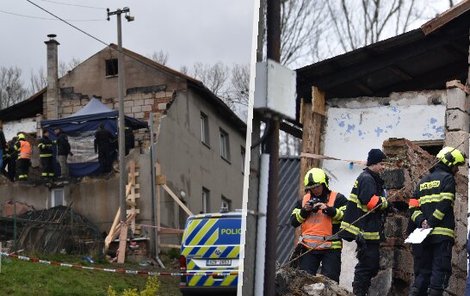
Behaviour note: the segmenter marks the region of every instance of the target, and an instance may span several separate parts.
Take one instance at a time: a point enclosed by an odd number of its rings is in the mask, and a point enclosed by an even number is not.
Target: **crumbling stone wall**
[[[385,229],[387,240],[382,245],[381,271],[374,281],[371,291],[371,295],[407,295],[407,290],[413,279],[413,261],[410,246],[404,244],[408,219],[405,215],[408,201],[417,183],[436,162],[434,157],[410,141],[403,139],[391,139],[383,143],[383,148],[390,161],[384,174],[384,178],[390,199],[400,212],[387,218]],[[453,250],[452,267],[453,272],[445,295],[463,295],[465,290],[467,256],[466,252],[467,234],[468,190],[468,166],[461,166],[456,176],[457,190],[454,208],[456,223],[456,238]],[[464,152],[468,152],[468,120],[465,120],[466,106],[465,96],[457,89],[453,89],[448,92],[449,97],[448,108],[454,108],[447,117],[445,145],[455,147]],[[457,118],[461,121],[462,130],[457,128],[458,124],[448,121]]]

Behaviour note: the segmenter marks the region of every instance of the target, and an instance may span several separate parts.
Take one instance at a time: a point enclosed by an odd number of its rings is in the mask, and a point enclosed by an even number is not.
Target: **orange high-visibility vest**
[[[332,242],[325,239],[327,237],[332,235],[333,233],[332,217],[325,214],[319,209],[316,213],[312,212],[306,220],[301,226],[302,238],[301,243],[308,247],[318,249],[328,249],[332,247]],[[334,205],[337,194],[337,192],[331,192],[327,204],[329,207],[333,207]],[[310,200],[310,192],[303,196],[302,206],[304,207],[306,203]]]
[[[20,143],[20,147],[19,152],[18,159],[31,159],[32,150],[31,146],[29,142],[25,140],[21,140]]]

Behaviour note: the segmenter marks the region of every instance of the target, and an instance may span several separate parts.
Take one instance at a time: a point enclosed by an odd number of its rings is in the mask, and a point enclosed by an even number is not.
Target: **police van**
[[[181,247],[180,265],[182,272],[186,274],[181,277],[180,288],[183,295],[206,295],[210,294],[223,295],[235,294],[237,289],[240,245],[241,225],[241,213],[235,212],[229,212],[225,213],[212,213],[200,214],[191,216],[187,219],[183,235]]]

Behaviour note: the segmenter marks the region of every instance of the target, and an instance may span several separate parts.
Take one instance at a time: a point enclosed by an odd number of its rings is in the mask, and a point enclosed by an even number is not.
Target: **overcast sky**
[[[196,62],[213,63],[220,61],[230,65],[237,63],[249,63],[251,47],[253,0],[138,0],[134,1],[108,0],[30,0],[38,5],[71,22],[78,27],[108,44],[117,42],[116,16],[112,16],[110,22],[106,21],[106,7],[112,11],[128,6],[136,21],[128,22],[123,18],[123,46],[140,54],[148,56],[157,51],[162,50],[168,53],[169,57],[167,65],[177,70],[183,65],[190,66]],[[54,20],[52,16],[24,0],[1,1],[0,14],[0,25],[3,40],[0,49],[0,66],[19,66],[23,71],[23,80],[28,81],[31,70],[37,71],[41,67],[46,68],[46,36],[51,33],[57,34],[57,40],[60,44],[59,49],[59,61],[70,62],[74,57],[83,61],[104,47],[104,45],[60,21]]]

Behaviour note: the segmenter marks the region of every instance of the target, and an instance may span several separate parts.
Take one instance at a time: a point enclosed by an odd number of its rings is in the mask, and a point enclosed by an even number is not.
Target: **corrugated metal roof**
[[[279,162],[279,203],[278,208],[279,212],[278,217],[277,250],[278,263],[284,264],[289,258],[294,248],[295,230],[290,223],[290,217],[296,202],[299,198],[300,159],[297,157],[280,157]]]

